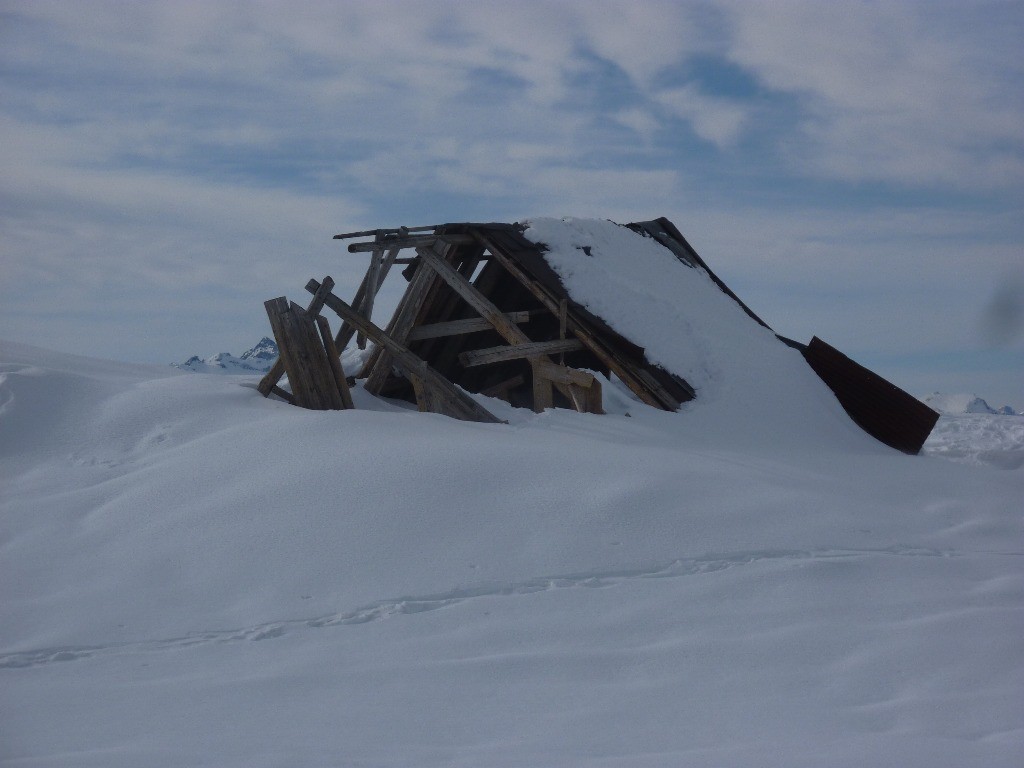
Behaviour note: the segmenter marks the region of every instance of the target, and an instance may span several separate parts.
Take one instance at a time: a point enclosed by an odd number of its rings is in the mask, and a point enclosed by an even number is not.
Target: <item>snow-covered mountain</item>
[[[278,348],[275,341],[268,337],[263,337],[257,344],[237,357],[227,352],[222,352],[206,358],[194,356],[182,363],[173,363],[172,366],[184,370],[198,373],[243,374],[264,373],[269,370],[278,356]]]
[[[992,407],[983,399],[977,395],[965,393],[949,394],[935,392],[919,399],[934,410],[944,415],[981,414],[1019,415],[1012,407],[1005,405],[998,409]]]

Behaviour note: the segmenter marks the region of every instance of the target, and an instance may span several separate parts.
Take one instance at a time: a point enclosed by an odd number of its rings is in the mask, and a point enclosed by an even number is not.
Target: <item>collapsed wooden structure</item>
[[[352,408],[349,386],[338,357],[354,337],[362,349],[369,340],[375,344],[355,378],[364,379],[364,388],[372,394],[415,401],[421,410],[479,422],[500,421],[466,392],[486,394],[539,412],[554,406],[601,414],[602,386],[592,372],[615,376],[643,402],[660,409],[675,410],[696,393],[683,378],[648,361],[643,350],[575,301],[544,257],[544,247],[525,239],[520,225],[500,223],[461,223],[346,233],[334,239],[364,239],[347,246],[350,253],[370,253],[370,265],[350,305],[335,295],[331,277],[305,285],[313,297],[305,308],[278,297],[265,305],[282,356],[258,386],[264,396],[274,393],[298,405],[313,409]],[[908,453],[917,453],[938,416],[918,401],[816,339],[808,346],[779,336],[781,341],[800,350],[857,423],[881,441]],[[718,278],[669,220],[664,218],[627,225],[669,249],[684,266],[701,269],[757,323],[769,327]],[[372,322],[374,302],[382,282],[397,265],[409,284],[388,324],[383,329]],[[337,314],[342,323],[334,336],[321,312],[325,306]],[[290,393],[277,386],[285,372],[292,387]]]

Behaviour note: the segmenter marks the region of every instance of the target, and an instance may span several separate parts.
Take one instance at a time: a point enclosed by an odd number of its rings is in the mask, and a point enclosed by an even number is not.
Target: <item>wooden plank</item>
[[[575,385],[585,388],[592,386],[596,381],[593,375],[584,371],[547,361],[539,361],[537,366],[542,376],[554,382]]]
[[[586,326],[579,322],[569,313],[567,317],[567,328],[573,332],[595,356],[645,403],[654,407],[666,410],[676,410],[680,403],[655,382],[643,382],[635,375],[631,366],[622,362],[593,335]],[[557,315],[559,311],[559,301],[548,294],[546,289],[527,275],[485,234],[477,230],[476,235],[479,241],[488,248],[495,259],[542,303],[553,314]]]
[[[292,389],[294,403],[302,407],[318,410],[341,408],[342,403],[331,374],[326,352],[317,334],[312,318],[297,304],[288,302],[283,296],[264,303]],[[324,291],[318,291],[316,296],[322,304]]]
[[[489,321],[483,318],[467,318],[458,320],[441,322],[417,326],[412,329],[407,337],[409,341],[451,336],[491,330],[494,328]],[[525,323],[529,321],[531,313],[527,311],[504,313],[512,323]]]
[[[357,243],[350,244],[347,249],[351,253],[359,253],[372,251],[381,246],[388,248],[396,248],[400,249],[430,247],[439,241],[452,244],[464,244],[476,242],[472,235],[453,234],[445,235],[429,235],[398,237],[385,236],[380,240],[375,242]]]
[[[530,342],[514,345],[493,347],[461,353],[458,358],[464,367],[470,367],[507,361],[575,351],[583,349],[584,345],[577,339],[566,339],[541,342]]]
[[[376,344],[385,349],[407,376],[421,378],[421,387],[425,385],[434,390],[429,399],[431,406],[438,412],[463,420],[487,423],[502,423],[498,418],[434,370],[425,362],[370,321],[363,318],[352,308],[333,294],[328,294],[325,304],[346,321],[365,333]],[[314,280],[306,289],[320,287]]]
[[[355,409],[345,375],[340,362],[340,356],[336,347],[327,319],[320,315],[316,315],[316,321],[325,350],[327,354],[328,360],[339,394],[343,409]]]
[[[335,345],[339,351],[344,351],[355,332],[354,327],[343,322],[335,338]],[[382,263],[377,283],[379,288],[386,278],[399,253],[399,249],[392,249],[387,252]],[[362,302],[368,288],[368,276],[364,275],[364,278],[353,299],[353,304],[359,306]]]
[[[264,303],[273,334],[278,346],[282,373],[288,373],[292,391],[293,403],[302,407],[308,407],[311,400],[306,381],[300,374],[300,364],[294,356],[289,335],[284,318],[289,312],[288,301],[284,296],[268,300]]]
[[[275,385],[272,388],[272,393],[285,400],[290,404],[294,404],[294,396],[290,393],[282,389],[279,386]]]
[[[266,397],[275,389],[277,384],[285,373],[285,366],[280,356],[261,380],[257,387],[258,391]],[[307,313],[313,316],[318,315],[323,305],[323,297],[318,291],[313,297],[307,307]],[[324,281],[323,296],[332,291],[334,286],[334,280],[328,277]]]
[[[511,344],[529,343],[530,339],[491,302],[466,279],[433,251],[429,249],[418,249],[418,253],[426,264],[459,295],[483,317]]]
[[[311,390],[318,402],[317,409],[326,410],[342,410],[342,404],[332,372],[327,353],[319,336],[314,319],[300,306],[294,302],[289,302],[290,320],[294,327],[294,336],[301,337],[302,342],[297,351]]]
[[[440,225],[425,225],[427,226],[408,227],[404,227],[389,229],[379,229],[345,233],[333,235],[333,239],[350,239],[362,237],[371,237],[389,234],[395,234],[402,231],[407,232],[435,231]]]
[[[507,319],[501,311],[464,277],[429,249],[417,249],[418,253],[426,264],[432,269],[459,295],[494,326],[495,330],[512,345],[519,345],[532,343],[523,331]],[[553,399],[550,380],[545,379],[534,371],[534,411],[539,412],[553,406]],[[567,398],[572,396],[566,391]]]
[[[366,286],[364,298],[360,308],[361,314],[368,319],[372,319],[372,313],[376,295],[380,286],[380,275],[383,259],[383,251],[380,247],[372,251],[369,265],[364,280]],[[357,337],[357,348],[366,349],[366,337],[360,333]]]
[[[387,332],[390,338],[403,345],[407,342],[409,333],[419,317],[427,298],[437,282],[437,275],[421,263],[417,269],[395,313],[388,324]],[[374,395],[379,394],[391,372],[391,357],[386,349],[380,347],[371,355],[363,369],[367,378],[363,387]]]

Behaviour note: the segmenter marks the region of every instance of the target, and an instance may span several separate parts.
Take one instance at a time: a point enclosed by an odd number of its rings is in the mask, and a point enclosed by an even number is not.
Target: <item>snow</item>
[[[355,392],[357,411],[307,412],[255,392],[258,376],[189,375],[175,369],[100,362],[0,341],[0,764],[14,766],[355,766],[860,766],[1016,766],[1024,747],[1024,553],[1021,549],[1024,469],[1010,462],[950,461],[938,442],[918,458],[899,454],[863,435],[793,353],[742,315],[698,272],[643,252],[638,235],[617,245],[602,223],[534,223],[529,234],[552,244],[551,261],[581,297],[588,289],[587,258],[622,286],[622,301],[602,306],[597,289],[586,296],[591,308],[699,387],[699,398],[676,414],[649,409],[615,381],[602,380],[608,414],[534,413],[481,397],[508,425],[463,423]],[[1022,451],[1019,431],[985,432],[986,451]],[[655,287],[630,279],[611,255],[625,247]],[[956,435],[966,451],[981,432]],[[584,237],[593,257],[573,247]]]
[[[993,408],[983,399],[973,394],[962,393],[950,394],[936,392],[921,398],[922,402],[941,414],[953,415],[970,414],[990,414],[1017,415],[1015,410],[1009,406],[1004,406],[999,409]]]

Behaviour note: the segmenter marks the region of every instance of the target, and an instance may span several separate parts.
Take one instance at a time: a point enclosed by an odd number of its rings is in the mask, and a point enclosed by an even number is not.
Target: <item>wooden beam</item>
[[[481,293],[463,276],[442,259],[431,249],[422,248],[417,250],[424,263],[428,266],[483,317],[511,344],[529,343],[530,339],[489,300]]]
[[[417,269],[387,327],[387,333],[393,339],[404,346],[407,342],[409,333],[421,315],[424,306],[438,281],[436,274],[421,263]],[[387,350],[382,347],[375,350],[367,360],[361,372],[365,377],[364,389],[372,394],[379,394],[391,373],[391,358]]]
[[[529,337],[516,325],[508,320],[501,311],[466,279],[430,249],[421,248],[416,251],[422,257],[424,264],[429,266],[459,295],[494,326],[495,330],[512,345],[531,344]],[[534,411],[540,412],[553,406],[551,382],[534,372]],[[561,391],[565,385],[558,385]],[[567,398],[572,396],[566,391]],[[531,366],[535,359],[530,359]]]
[[[453,244],[466,244],[476,242],[472,235],[457,234],[435,235],[408,236],[404,237],[385,236],[378,241],[350,244],[347,249],[350,253],[370,252],[380,247],[405,249],[410,248],[431,247],[438,241]]]
[[[442,225],[425,225],[427,226],[407,227],[402,227],[398,228],[369,230],[345,233],[334,235],[332,239],[350,239],[362,237],[372,237],[382,235],[399,233],[400,231],[411,232],[433,231]]]
[[[380,286],[380,276],[383,259],[383,249],[379,247],[372,251],[369,265],[364,280],[366,286],[364,298],[360,308],[361,314],[368,319],[372,319],[372,314],[375,298]],[[366,337],[360,332],[357,336],[357,347],[364,350],[366,346]]]
[[[489,330],[493,330],[493,327],[489,321],[483,318],[467,318],[463,319],[417,326],[412,329],[407,337],[409,341],[450,336]],[[504,313],[512,323],[525,323],[529,321],[531,312],[527,311]]]
[[[679,408],[679,402],[648,376],[647,381],[643,381],[611,351],[604,346],[585,325],[576,320],[570,312],[567,317],[567,328],[611,371],[645,403],[657,408],[674,411]],[[480,243],[487,247],[492,255],[510,274],[533,294],[554,315],[559,315],[559,301],[549,294],[546,289],[523,272],[518,265],[485,235],[477,230],[476,236]]]
[[[266,397],[277,388],[277,384],[285,373],[285,365],[280,355],[271,368],[260,381],[257,387],[258,391]],[[323,306],[323,296],[332,291],[334,286],[334,281],[326,278],[320,292],[315,293],[306,310],[307,314],[314,316],[318,315]]]
[[[339,352],[343,352],[355,333],[355,329],[347,323],[342,323],[335,338],[335,344]],[[381,265],[377,283],[377,289],[385,280],[392,266],[396,261],[400,249],[392,249],[387,252]],[[368,289],[368,275],[364,275],[364,278],[353,299],[353,304],[357,306],[361,305]]]
[[[342,402],[331,372],[326,350],[318,336],[311,316],[294,302],[290,303],[282,296],[265,302],[265,306],[291,386],[294,403],[302,407],[316,410],[341,409]],[[316,297],[323,303],[324,294],[319,285]]]
[[[586,388],[592,386],[596,381],[595,377],[591,374],[581,370],[561,365],[557,365],[551,362],[546,361],[538,362],[538,369],[543,376],[551,381],[566,384],[571,384]]]
[[[365,333],[374,343],[385,349],[398,365],[413,382],[413,387],[417,386],[415,378],[420,379],[420,387],[427,387],[433,390],[423,401],[436,412],[443,413],[457,419],[487,423],[502,423],[499,419],[433,369],[425,362],[370,321],[362,317],[350,306],[332,294],[327,294],[326,304],[348,323]],[[306,289],[319,289],[319,284],[311,280]]]
[[[508,346],[501,346],[465,352],[459,355],[459,359],[464,367],[473,367],[482,365],[580,350],[585,346],[577,339],[566,339],[541,342],[530,342]]]
[[[335,345],[328,321],[321,315],[317,315],[315,319],[326,351],[328,360],[338,391],[343,409],[355,409],[345,375],[340,362],[340,356]]]

